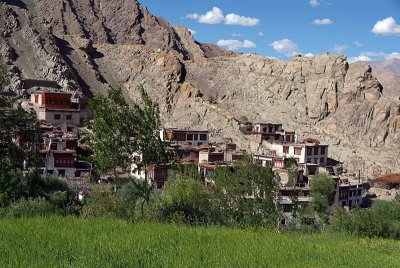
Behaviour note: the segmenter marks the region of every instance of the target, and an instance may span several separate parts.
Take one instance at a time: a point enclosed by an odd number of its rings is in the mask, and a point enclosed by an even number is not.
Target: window
[[[203,143],[202,142],[198,142],[198,146],[201,146]]]
[[[200,134],[200,140],[205,141],[207,140],[207,134]]]
[[[65,169],[59,169],[58,172],[59,175],[61,176],[65,176]]]
[[[289,152],[289,146],[283,146],[283,153],[288,154]]]
[[[307,156],[311,156],[312,154],[312,148],[307,148]]]
[[[193,134],[187,134],[187,140],[193,140]]]
[[[351,191],[353,190],[349,191],[349,197],[352,197],[353,195],[353,191]]]
[[[51,146],[51,150],[57,150],[57,143],[52,143]]]
[[[198,140],[198,134],[194,134],[193,136],[194,138],[192,139],[197,140]]]
[[[325,160],[322,156],[320,159],[320,164],[325,164]]]
[[[318,147],[314,147],[314,155],[318,155]]]
[[[266,127],[264,127],[263,130],[264,134],[265,133],[268,131]]]
[[[314,164],[318,164],[318,158],[314,158]]]
[[[307,158],[307,163],[311,163],[311,158]]]
[[[321,155],[325,155],[326,147],[321,146],[320,148],[321,148],[320,152],[321,150]]]
[[[361,189],[357,189],[357,195],[360,196],[361,196],[362,192]]]
[[[298,147],[295,147],[294,150],[295,155],[301,155],[301,153],[302,149]]]
[[[66,116],[66,120],[72,120],[72,115],[71,114],[67,114]]]
[[[61,118],[61,114],[54,114],[54,119],[56,120],[60,120]]]

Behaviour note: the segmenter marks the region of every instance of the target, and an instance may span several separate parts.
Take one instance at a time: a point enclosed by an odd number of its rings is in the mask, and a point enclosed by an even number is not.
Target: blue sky
[[[400,58],[400,0],[190,0],[138,0],[144,5],[155,15],[164,17],[169,23],[181,25],[195,31],[194,37],[199,41],[216,44],[241,52],[255,53],[266,56],[287,60],[296,53],[307,54],[320,54],[327,51],[332,54],[346,54],[351,61],[364,60],[373,60],[387,58]]]

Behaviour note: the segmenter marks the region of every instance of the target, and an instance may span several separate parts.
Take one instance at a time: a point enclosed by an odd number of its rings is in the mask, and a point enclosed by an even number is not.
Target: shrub
[[[94,192],[82,209],[82,216],[85,218],[127,218],[128,214],[123,202],[121,198],[114,194],[110,192]]]
[[[209,199],[209,197],[205,190],[204,186],[199,182],[193,179],[178,174],[174,180],[170,180],[167,184],[164,192],[160,198],[158,206],[159,217],[163,221],[169,221],[181,223],[183,222],[191,224],[207,223],[209,218],[211,205]]]
[[[213,96],[209,95],[211,96],[208,96],[208,99],[207,99],[210,104],[216,104],[217,102],[217,98]]]
[[[330,226],[331,230],[336,231],[350,233],[362,236],[373,237],[380,237],[396,239],[400,239],[400,218],[399,211],[400,213],[399,203],[395,201],[391,202],[377,201],[379,202],[374,203],[372,207],[367,209],[356,209],[350,212],[346,212],[343,208],[336,208]]]
[[[26,217],[45,216],[51,215],[57,213],[57,211],[53,205],[49,202],[43,198],[39,198],[35,199],[21,199],[13,203],[8,207],[6,216],[16,218]]]

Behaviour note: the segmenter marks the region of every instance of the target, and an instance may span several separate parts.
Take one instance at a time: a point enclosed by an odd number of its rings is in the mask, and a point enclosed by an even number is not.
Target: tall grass
[[[376,239],[362,239],[333,233],[317,234],[281,234],[270,231],[258,231],[217,228],[192,227],[143,223],[132,223],[112,219],[88,220],[70,217],[51,217],[47,218],[15,219],[0,220],[0,266],[5,267],[375,267],[400,267],[400,243],[392,240]]]

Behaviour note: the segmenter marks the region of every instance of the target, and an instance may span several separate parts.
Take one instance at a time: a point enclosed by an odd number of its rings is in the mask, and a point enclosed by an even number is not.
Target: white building
[[[321,144],[317,143],[310,143],[306,142],[302,143],[281,143],[267,142],[263,142],[263,146],[266,148],[274,155],[287,158],[294,158],[300,164],[315,164],[321,166],[327,165],[328,155],[328,145]]]
[[[209,142],[209,132],[207,131],[188,130],[173,128],[169,128],[171,129],[164,129],[160,130],[160,137],[162,141],[169,142],[172,144],[181,145],[186,145],[199,146],[210,143]]]
[[[87,104],[86,100],[74,97],[73,93],[57,91],[53,90],[54,91],[36,91],[31,94],[31,104],[36,112],[37,114],[38,120],[42,120],[53,125],[59,125],[64,124],[77,126],[81,125],[83,119],[90,118],[90,113],[86,110]]]

